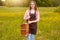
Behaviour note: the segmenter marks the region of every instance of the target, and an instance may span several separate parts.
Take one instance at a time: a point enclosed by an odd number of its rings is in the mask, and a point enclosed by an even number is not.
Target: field
[[[0,40],[26,40],[26,37],[21,37],[20,34],[20,25],[21,23],[25,23],[25,21],[23,19],[24,14],[27,8],[28,10],[28,7],[0,7]],[[56,12],[53,11],[57,8],[55,7],[38,7],[38,8],[40,12],[40,21],[38,23],[38,28],[36,36],[36,40],[60,40],[60,13]]]

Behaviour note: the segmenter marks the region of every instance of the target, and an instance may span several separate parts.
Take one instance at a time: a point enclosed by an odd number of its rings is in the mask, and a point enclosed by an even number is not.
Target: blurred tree
[[[4,5],[3,4],[1,0],[0,1],[0,6]]]
[[[28,0],[6,0],[5,3],[6,6],[28,6]]]
[[[44,7],[50,6],[54,6],[54,0],[35,0],[37,4],[37,6],[46,6]]]
[[[3,4],[7,6],[21,6],[26,7],[24,6],[29,6],[29,2],[32,0],[8,0],[4,1],[4,2],[0,0],[0,5],[4,5]],[[60,0],[33,0],[36,1],[37,5],[37,6],[46,7],[54,7],[60,5]]]
[[[58,6],[60,4],[60,0],[35,0],[37,4],[37,6],[41,6],[46,7]]]
[[[54,5],[55,6],[59,6],[60,4],[60,0],[55,0]]]

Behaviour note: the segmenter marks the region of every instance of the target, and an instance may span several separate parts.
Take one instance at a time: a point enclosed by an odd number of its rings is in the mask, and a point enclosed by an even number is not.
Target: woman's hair
[[[32,2],[35,4],[35,9],[34,7],[35,11],[37,10],[37,6],[35,1],[32,0],[32,1],[30,1],[29,6],[30,11],[31,9],[31,2]]]

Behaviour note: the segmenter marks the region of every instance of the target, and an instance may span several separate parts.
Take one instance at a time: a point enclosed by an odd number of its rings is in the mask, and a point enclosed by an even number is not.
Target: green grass
[[[25,22],[23,19],[24,14],[27,8],[28,9],[27,7],[26,7],[0,7],[0,40],[23,40],[24,39],[25,40],[27,38],[25,37],[21,37],[20,34],[20,24]],[[39,22],[38,23],[38,28],[36,36],[36,40],[60,40],[60,13],[54,12],[53,11],[57,8],[55,7],[40,7],[38,8],[40,12],[40,17],[41,17]]]

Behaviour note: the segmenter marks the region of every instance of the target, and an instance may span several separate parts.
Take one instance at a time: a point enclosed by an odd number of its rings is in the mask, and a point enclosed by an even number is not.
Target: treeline
[[[35,0],[37,4],[37,6],[49,7],[53,7],[58,6],[60,5],[60,0]]]
[[[60,0],[33,0],[36,1],[37,6],[42,7],[55,7],[60,5]],[[24,6],[29,6],[29,2],[32,0],[27,0],[27,2],[21,5]],[[2,4],[4,3],[0,0],[0,6],[4,5]],[[11,3],[10,4],[7,2],[5,3],[8,4],[9,7]],[[20,6],[20,5],[19,4],[19,6]]]
[[[3,5],[1,0],[0,1],[0,6],[2,6]]]

